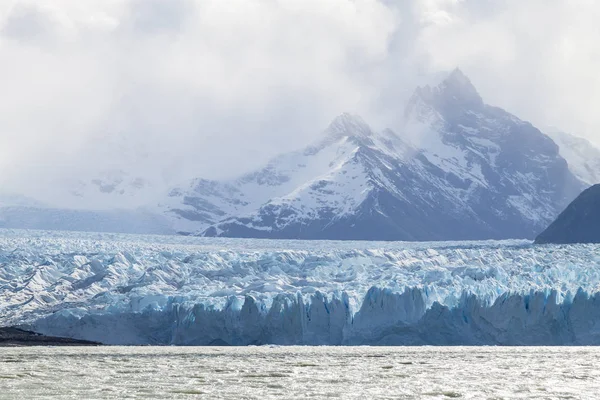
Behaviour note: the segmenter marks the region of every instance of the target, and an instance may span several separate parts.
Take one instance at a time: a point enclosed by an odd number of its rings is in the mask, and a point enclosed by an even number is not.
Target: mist
[[[591,1],[541,0],[419,0],[400,2],[381,0],[170,0],[54,0],[14,0],[0,3],[0,182],[3,192],[21,193],[38,198],[51,198],[58,204],[69,182],[90,178],[105,170],[124,170],[153,181],[156,193],[193,177],[229,178],[259,165],[277,153],[296,149],[317,138],[335,116],[345,111],[359,114],[376,129],[398,128],[404,105],[416,86],[434,81],[439,74],[459,66],[471,79],[487,103],[500,106],[543,129],[552,126],[597,142],[600,117],[595,107],[600,101],[599,3]]]

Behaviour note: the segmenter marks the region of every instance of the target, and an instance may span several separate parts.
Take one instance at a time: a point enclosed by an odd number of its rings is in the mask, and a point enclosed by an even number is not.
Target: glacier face
[[[1,230],[0,237],[0,324],[20,325],[45,333],[122,344],[348,344],[600,344],[600,258],[597,245],[537,246],[528,241],[444,242],[417,243],[389,242],[284,241]]]

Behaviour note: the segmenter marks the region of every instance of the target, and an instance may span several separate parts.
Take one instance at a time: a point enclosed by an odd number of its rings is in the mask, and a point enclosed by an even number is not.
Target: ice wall
[[[535,246],[528,242],[413,243],[256,241],[117,235],[0,231],[0,324],[21,325],[48,334],[101,341],[112,344],[246,345],[251,344],[372,344],[376,345],[461,344],[600,344],[600,245]]]
[[[96,340],[111,344],[237,345],[259,345],[264,344],[299,345],[600,345],[600,294],[589,296],[581,290],[571,299],[556,303],[557,293],[532,292],[527,294],[506,294],[498,297],[493,304],[487,305],[474,295],[464,295],[456,306],[450,308],[437,303],[426,309],[421,289],[408,289],[401,294],[372,287],[358,312],[353,315],[346,295],[329,299],[319,293],[312,295],[309,304],[300,296],[280,295],[275,298],[271,307],[267,309],[248,296],[239,308],[234,299],[222,309],[210,309],[201,304],[190,305],[170,302],[164,310],[147,309],[141,312],[127,312],[77,315],[58,313],[45,317],[35,322],[31,327],[43,333]]]

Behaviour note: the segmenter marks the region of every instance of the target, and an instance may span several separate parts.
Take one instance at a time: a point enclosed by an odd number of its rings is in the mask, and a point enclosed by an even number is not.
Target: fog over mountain
[[[377,132],[387,128],[400,131],[405,107],[416,86],[437,84],[458,65],[486,100],[540,127],[551,125],[598,143],[600,88],[597,23],[600,6],[593,2],[543,1],[419,0],[399,2],[384,0],[296,0],[292,1],[146,0],[18,0],[0,2],[0,77],[3,89],[0,98],[0,185],[5,196],[23,195],[48,204],[77,208],[135,207],[139,199],[161,198],[165,190],[193,178],[228,179],[263,165],[272,156],[297,149],[314,140],[332,119],[344,112],[361,115]],[[126,194],[118,197],[86,195],[96,191]]]

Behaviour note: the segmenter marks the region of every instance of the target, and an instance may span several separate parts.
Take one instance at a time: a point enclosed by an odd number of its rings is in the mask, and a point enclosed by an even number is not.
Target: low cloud
[[[557,126],[595,141],[600,119],[594,105],[600,101],[600,51],[597,47],[600,5],[593,1],[518,0],[419,0],[400,2],[381,0],[231,0],[87,0],[19,0],[0,4],[0,78],[3,82],[0,105],[0,181],[6,190],[27,192],[60,191],[59,178],[67,174],[71,178],[90,176],[105,168],[125,169],[168,185],[194,176],[227,177],[257,165],[278,152],[298,148],[317,136],[337,114],[346,111],[358,113],[378,128],[397,126],[405,101],[417,85],[433,81],[439,72],[460,66],[471,78],[487,102],[498,105],[540,126]]]

